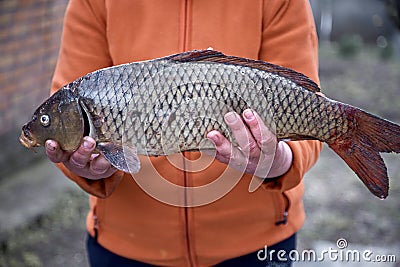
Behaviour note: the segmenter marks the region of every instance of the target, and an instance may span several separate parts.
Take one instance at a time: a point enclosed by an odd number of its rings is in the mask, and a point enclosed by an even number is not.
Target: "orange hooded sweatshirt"
[[[123,63],[152,59],[189,50],[213,48],[226,54],[262,60],[292,68],[303,73],[318,83],[317,64],[317,40],[313,18],[308,0],[160,0],[71,0],[67,9],[60,53],[53,81],[52,92],[80,76],[97,69]],[[96,231],[99,244],[118,255],[155,265],[170,266],[211,266],[227,259],[247,254],[278,242],[297,232],[304,223],[305,217],[302,201],[303,189],[302,177],[317,160],[321,147],[318,141],[296,141],[288,143],[293,152],[293,163],[287,174],[264,184],[251,194],[248,189],[252,176],[247,174],[242,176],[237,184],[226,194],[219,199],[205,205],[189,207],[199,196],[193,191],[184,189],[169,192],[181,206],[168,205],[147,194],[130,175],[119,171],[109,178],[94,181],[76,176],[59,163],[60,169],[90,195],[90,210],[87,217],[87,228],[92,237]],[[227,167],[216,161],[202,171],[185,171],[198,162],[180,160],[185,170],[171,163],[166,157],[149,158],[141,157],[142,165],[139,175],[151,183],[161,178],[185,187],[194,187],[207,184],[218,179]],[[197,159],[198,153],[184,153],[188,159]],[[231,175],[229,170],[223,175]]]

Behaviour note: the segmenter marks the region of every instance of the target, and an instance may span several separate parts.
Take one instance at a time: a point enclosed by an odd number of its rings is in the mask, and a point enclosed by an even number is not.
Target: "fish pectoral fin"
[[[127,146],[124,146],[120,144],[116,144],[111,142],[102,142],[97,144],[97,148],[106,159],[116,168],[125,172],[134,174],[138,172],[140,168],[140,161],[137,155],[137,152],[135,148]]]

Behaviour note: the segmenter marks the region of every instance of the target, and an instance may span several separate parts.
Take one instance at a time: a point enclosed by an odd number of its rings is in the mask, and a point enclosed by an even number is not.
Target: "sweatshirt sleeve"
[[[319,84],[318,71],[318,43],[314,21],[309,1],[305,0],[264,0],[264,11],[261,48],[259,57],[263,60],[267,61],[293,69],[306,75]],[[290,141],[288,143],[293,153],[293,164],[286,174],[278,178],[265,182],[264,186],[269,189],[286,191],[298,185],[306,172],[314,165],[318,158],[322,147],[322,143],[318,141]]]
[[[106,36],[106,25],[104,1],[94,0],[71,0],[67,7],[64,22],[60,51],[52,83],[51,94],[55,92],[64,85],[83,75],[100,68],[111,66],[112,62],[109,52]],[[91,180],[78,176],[70,171],[62,164],[56,164],[66,176],[78,184],[82,189],[91,194],[98,197],[104,198],[110,195],[122,178],[124,173],[120,171],[108,178],[97,180]]]

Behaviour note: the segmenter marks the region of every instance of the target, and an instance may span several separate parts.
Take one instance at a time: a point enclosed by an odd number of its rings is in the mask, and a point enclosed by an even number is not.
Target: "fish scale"
[[[152,156],[167,155],[184,151],[199,150],[201,143],[204,149],[212,149],[214,145],[203,141],[210,130],[219,130],[235,145],[237,145],[223,119],[224,114],[234,111],[240,114],[246,109],[251,108],[258,113],[268,128],[281,140],[319,140],[328,144],[356,173],[372,193],[381,198],[387,197],[388,191],[388,179],[386,167],[380,154],[382,152],[400,152],[400,126],[352,106],[332,100],[319,94],[320,90],[316,84],[304,75],[292,70],[266,62],[230,56],[211,50],[202,50],[183,53],[148,61],[130,63],[103,69],[90,73],[65,86],[42,104],[35,113],[31,122],[24,125],[20,139],[22,144],[28,147],[41,146],[48,138],[58,141],[64,150],[73,150],[78,147],[84,134],[88,134],[96,140],[97,144],[96,148],[118,169],[129,172],[138,171],[140,166],[137,154]],[[53,121],[55,125],[42,125]],[[63,111],[68,111],[68,116],[63,115]]]

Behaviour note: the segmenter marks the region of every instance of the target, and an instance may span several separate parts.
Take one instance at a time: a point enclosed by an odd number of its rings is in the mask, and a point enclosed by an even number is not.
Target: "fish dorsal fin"
[[[178,54],[167,57],[167,59],[180,62],[210,62],[235,65],[249,67],[257,69],[279,75],[292,81],[298,85],[310,91],[315,92],[320,92],[319,86],[309,78],[303,74],[295,71],[291,69],[270,63],[258,60],[254,60],[232,56],[227,56],[220,52],[213,50],[194,50],[192,51]]]

